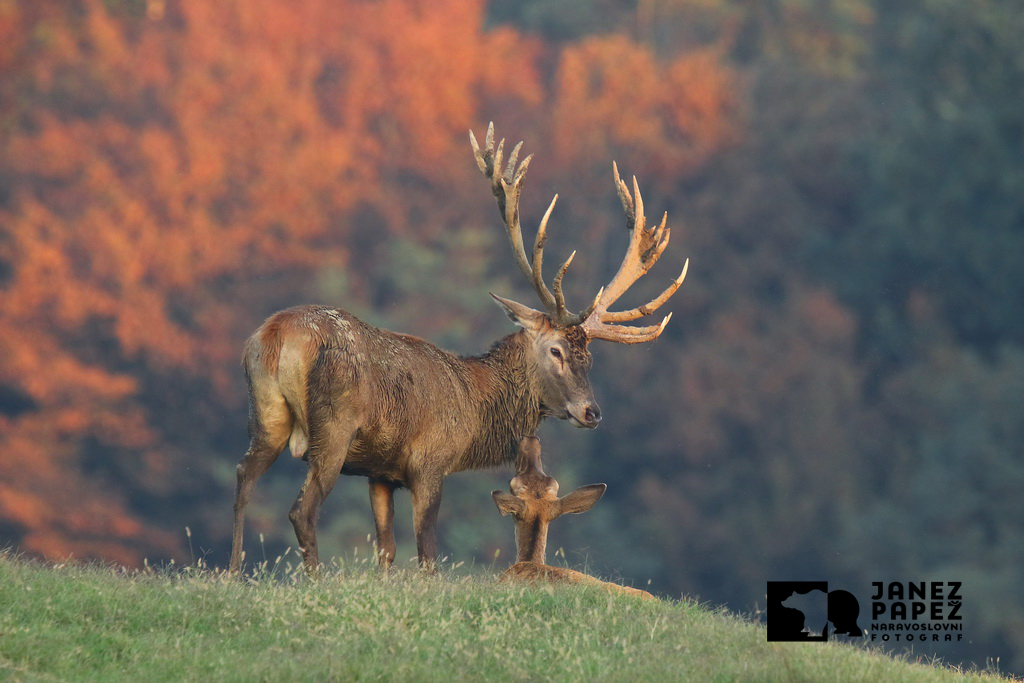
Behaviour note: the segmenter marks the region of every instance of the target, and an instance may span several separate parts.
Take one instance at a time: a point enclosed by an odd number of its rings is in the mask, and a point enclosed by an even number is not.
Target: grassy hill
[[[586,587],[528,587],[498,583],[491,576],[459,577],[450,572],[428,577],[409,570],[384,575],[363,565],[333,568],[319,581],[308,580],[299,571],[283,568],[243,581],[205,570],[134,572],[91,565],[46,566],[0,552],[0,679],[34,681],[63,680],[321,680],[607,680],[904,681],[1005,680],[993,675],[959,673],[949,669],[913,663],[853,647],[833,644],[767,643],[764,629],[741,619],[688,602],[638,600]]]

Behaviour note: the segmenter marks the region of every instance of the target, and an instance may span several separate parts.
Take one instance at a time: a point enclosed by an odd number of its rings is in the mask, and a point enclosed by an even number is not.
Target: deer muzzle
[[[590,403],[580,406],[570,406],[567,411],[568,415],[568,420],[575,426],[579,428],[593,429],[597,427],[602,418],[601,409],[596,403]]]

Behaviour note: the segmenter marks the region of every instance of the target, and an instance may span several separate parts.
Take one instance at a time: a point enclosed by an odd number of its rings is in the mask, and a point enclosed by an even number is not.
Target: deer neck
[[[546,543],[548,528],[548,523],[537,517],[533,519],[517,522],[516,531],[517,562],[533,562],[539,564],[545,564]]]
[[[531,366],[527,352],[528,338],[522,331],[499,340],[483,358],[484,365],[489,368],[491,375],[489,395],[494,405],[505,409],[508,415],[517,418],[521,425],[528,425],[531,429],[517,436],[516,445],[522,436],[533,435],[543,416],[543,411],[538,384],[536,380],[536,369]]]
[[[525,334],[519,332],[499,340],[486,354],[468,359],[473,366],[479,398],[481,427],[479,437],[468,455],[465,465],[467,469],[501,466],[515,462],[518,443],[523,436],[534,434],[543,417],[539,394],[528,364]]]

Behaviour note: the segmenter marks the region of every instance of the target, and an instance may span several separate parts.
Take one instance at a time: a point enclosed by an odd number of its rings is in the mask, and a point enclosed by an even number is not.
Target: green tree
[[[960,341],[983,351],[1024,341],[1024,319],[1018,314],[1024,301],[1024,285],[1014,272],[1024,257],[1024,124],[1016,95],[1024,86],[1020,37],[1024,19],[1016,2],[960,3],[924,0],[911,3],[879,3],[876,39],[876,61],[862,95],[874,104],[865,114],[866,124],[848,157],[850,181],[858,185],[850,222],[836,226],[816,254],[825,273],[842,267],[848,274],[838,284],[840,293],[869,323],[868,342],[883,358],[904,359],[912,344],[902,311],[909,298],[921,292],[934,301]]]

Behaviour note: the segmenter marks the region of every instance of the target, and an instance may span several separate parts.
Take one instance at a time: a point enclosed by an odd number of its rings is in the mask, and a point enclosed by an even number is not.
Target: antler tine
[[[636,327],[623,327],[612,323],[628,322],[653,313],[670,298],[684,281],[688,268],[688,258],[685,263],[681,274],[659,295],[644,305],[620,312],[609,312],[608,308],[618,300],[635,282],[652,268],[667,247],[671,234],[671,229],[667,227],[667,212],[659,223],[651,228],[647,227],[643,199],[636,177],[632,178],[632,192],[620,176],[617,165],[613,161],[613,180],[624,211],[629,238],[629,243],[621,265],[612,280],[600,293],[592,314],[585,318],[583,324],[591,338],[627,343],[639,343],[658,338],[672,315],[667,316],[660,325]]]
[[[490,176],[485,158],[485,154],[481,149],[473,131],[471,129],[469,132],[470,141],[474,154],[474,158],[481,173],[490,178]],[[489,128],[489,134],[493,129],[493,127]],[[485,145],[489,148],[489,144]]]
[[[544,282],[542,271],[543,263],[543,249],[547,238],[546,231],[548,221],[558,200],[557,193],[553,198],[541,220],[535,239],[533,253],[532,277],[534,282]]]
[[[639,189],[638,183],[635,174],[632,178],[633,184],[633,194],[635,198],[634,221],[634,227],[629,229],[636,230],[643,230],[646,226],[646,220],[642,195]],[[621,187],[625,189],[625,184],[620,180]],[[627,192],[627,197],[629,196]]]
[[[689,260],[686,258],[681,274],[659,295],[646,304],[626,311],[614,312],[606,312],[602,317],[602,322],[625,322],[635,320],[653,313],[672,296],[681,285],[685,279],[688,269]]]
[[[557,316],[560,321],[566,322],[573,316],[566,310],[564,294],[562,287],[562,281],[571,263],[575,257],[577,251],[573,251],[560,268],[553,281],[554,293],[556,305]],[[580,324],[577,322],[571,322],[568,324]]]
[[[662,333],[672,317],[672,313],[668,313],[660,324],[648,326],[634,327],[600,323],[587,322],[585,326],[589,335],[592,339],[600,339],[613,342],[629,344],[642,343],[654,340]]]
[[[506,178],[514,178],[513,173],[516,169],[519,152],[524,142],[520,141],[514,147],[509,157],[506,170],[504,174]],[[521,174],[525,176],[525,169],[522,169]],[[531,154],[529,158],[533,158]]]
[[[626,216],[627,230],[631,230],[635,220],[634,202],[629,192],[627,187],[620,177],[616,162],[613,160],[613,174],[615,186]]]

